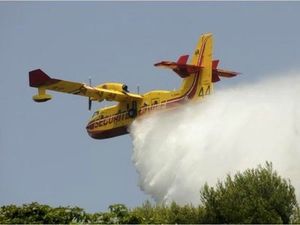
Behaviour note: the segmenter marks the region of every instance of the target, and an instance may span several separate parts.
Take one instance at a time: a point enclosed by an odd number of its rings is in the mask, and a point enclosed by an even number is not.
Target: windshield
[[[95,117],[99,115],[99,111],[95,111],[92,117],[94,118]]]

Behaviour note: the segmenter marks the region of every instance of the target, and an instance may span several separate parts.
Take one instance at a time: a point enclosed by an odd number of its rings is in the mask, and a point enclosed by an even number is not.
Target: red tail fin
[[[212,63],[212,69],[217,69],[219,62],[219,60],[213,60]]]
[[[232,71],[220,69],[217,69],[219,61],[220,60],[213,60],[212,63],[212,82],[215,82],[213,83],[220,81],[220,77],[218,76],[226,77],[228,78],[233,77],[239,74],[240,74],[240,73]]]
[[[185,65],[187,63],[189,56],[190,55],[182,55],[182,57],[181,55],[177,61],[177,64]]]

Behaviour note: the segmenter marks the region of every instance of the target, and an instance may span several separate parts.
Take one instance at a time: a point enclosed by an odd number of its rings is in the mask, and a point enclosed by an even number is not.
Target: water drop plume
[[[267,161],[271,161],[275,170],[284,178],[289,178],[296,189],[296,194],[299,200],[300,192],[300,100],[300,72],[292,72],[269,76],[259,81],[219,90],[216,88],[215,93],[203,101],[196,104],[191,104],[170,112],[159,112],[135,121],[130,128],[133,141],[133,162],[139,175],[139,185],[144,192],[150,195],[159,203],[168,203],[175,201],[180,204],[190,203],[195,204],[200,202],[200,189],[206,181],[209,185],[214,185],[218,179],[222,180],[227,174],[233,174],[238,171],[242,171],[248,168],[255,168],[259,164],[263,164]]]

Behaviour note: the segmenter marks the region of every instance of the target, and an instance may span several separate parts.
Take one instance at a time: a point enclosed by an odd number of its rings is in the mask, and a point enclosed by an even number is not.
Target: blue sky
[[[141,92],[157,89],[173,89],[179,85],[180,79],[170,71],[154,68],[153,64],[162,60],[176,60],[181,54],[191,54],[201,33],[210,32],[214,33],[215,47],[214,55],[221,60],[220,67],[240,71],[243,75],[235,79],[217,83],[215,91],[227,85],[237,85],[244,82],[250,82],[272,73],[299,69],[300,51],[299,2],[123,2],[0,2],[0,91],[1,114],[0,122],[0,205],[28,203],[34,201],[54,206],[63,205],[76,205],[92,212],[106,209],[112,203],[124,203],[133,208],[151,197],[144,194],[137,185],[138,176],[131,161],[132,149],[131,139],[129,135],[106,140],[93,140],[86,133],[85,126],[92,113],[87,110],[87,100],[78,96],[53,93],[53,100],[43,104],[34,103],[31,98],[36,90],[28,86],[28,71],[41,68],[51,76],[86,83],[91,75],[94,84],[113,81],[126,83],[131,91],[135,91],[138,84],[141,88]],[[93,109],[103,106],[103,104],[93,104]]]

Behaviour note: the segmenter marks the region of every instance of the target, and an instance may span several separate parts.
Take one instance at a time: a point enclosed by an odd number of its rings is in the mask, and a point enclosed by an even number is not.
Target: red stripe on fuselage
[[[192,90],[191,91],[188,95],[188,98],[191,99],[195,96],[197,90],[199,78],[200,78],[200,72],[198,72],[195,74],[196,80],[196,85],[194,85]],[[200,56],[197,63],[197,66],[201,66],[204,52],[206,44],[208,38],[206,38],[203,42],[200,49],[201,49],[200,52]]]

